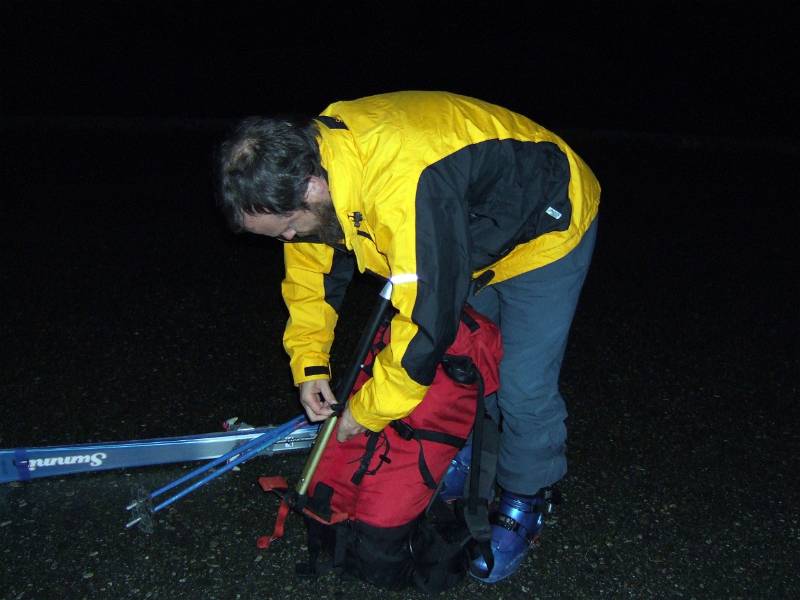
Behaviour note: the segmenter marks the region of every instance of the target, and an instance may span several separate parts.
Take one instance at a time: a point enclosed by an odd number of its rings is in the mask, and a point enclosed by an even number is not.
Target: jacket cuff
[[[349,401],[349,406],[351,414],[355,421],[367,429],[374,432],[382,431],[391,421],[391,419],[381,417],[367,412],[359,402],[354,402],[355,395]]]
[[[330,369],[328,363],[300,362],[292,366],[292,374],[295,385],[308,381],[331,378]]]

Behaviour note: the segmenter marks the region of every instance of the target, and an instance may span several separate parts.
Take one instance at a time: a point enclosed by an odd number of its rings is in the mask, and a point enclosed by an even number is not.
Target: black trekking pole
[[[336,397],[338,410],[325,421],[320,429],[313,447],[295,489],[296,494],[293,500],[294,507],[302,509],[305,503],[305,498],[309,483],[315,472],[320,460],[338,420],[338,415],[343,409],[351,393],[376,334],[384,319],[390,305],[392,286],[391,281],[387,281],[379,295],[379,300],[368,320],[367,324],[357,345],[351,365],[336,389]]]

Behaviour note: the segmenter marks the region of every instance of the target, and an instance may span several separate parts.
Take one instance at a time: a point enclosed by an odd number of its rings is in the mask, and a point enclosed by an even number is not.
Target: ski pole
[[[378,302],[374,308],[355,350],[354,357],[349,369],[337,389],[336,398],[338,406],[343,409],[351,393],[368,352],[390,304],[392,288],[392,282],[388,280],[380,292]],[[335,412],[323,423],[296,487],[296,492],[299,497],[305,496],[309,484],[337,422],[338,417]]]
[[[286,423],[242,445],[154,491],[141,497],[129,504],[126,508],[136,516],[126,524],[126,529],[143,522],[155,513],[163,509],[243,462],[253,457],[303,425],[306,421],[305,415],[299,415]],[[373,340],[390,304],[392,285],[390,281],[384,285],[379,295],[379,300],[370,317],[355,352],[354,360],[337,390],[337,401],[343,408],[351,392]],[[298,495],[305,495],[309,483],[337,421],[337,416],[333,415],[326,420],[321,427],[297,487]],[[193,480],[226,461],[224,466],[199,479],[155,506],[153,500],[165,493]]]
[[[284,424],[240,446],[200,467],[193,470],[185,475],[133,502],[126,507],[128,511],[147,506],[148,513],[155,513],[172,504],[210,481],[232,469],[239,464],[257,455],[269,446],[283,438],[306,422],[306,415],[299,415]],[[225,465],[193,483],[150,509],[149,504],[156,498],[169,491],[202,475],[208,471],[227,461]],[[126,524],[127,529],[142,521],[142,516],[138,516]]]

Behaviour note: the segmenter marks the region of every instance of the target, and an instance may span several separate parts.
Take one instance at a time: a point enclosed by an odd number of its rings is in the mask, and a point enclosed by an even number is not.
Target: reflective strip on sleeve
[[[416,282],[418,279],[417,273],[408,273],[406,274],[393,275],[390,280],[393,285]]]

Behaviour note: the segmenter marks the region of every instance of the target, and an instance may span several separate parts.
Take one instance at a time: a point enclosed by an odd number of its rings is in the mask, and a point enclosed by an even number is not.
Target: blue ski
[[[216,433],[203,434],[174,437],[74,445],[0,449],[0,483],[112,469],[191,461],[198,461],[220,457],[240,446],[276,428],[269,426]],[[316,438],[319,428],[319,423],[303,425],[263,450],[261,454],[268,455],[300,452],[310,450]]]

